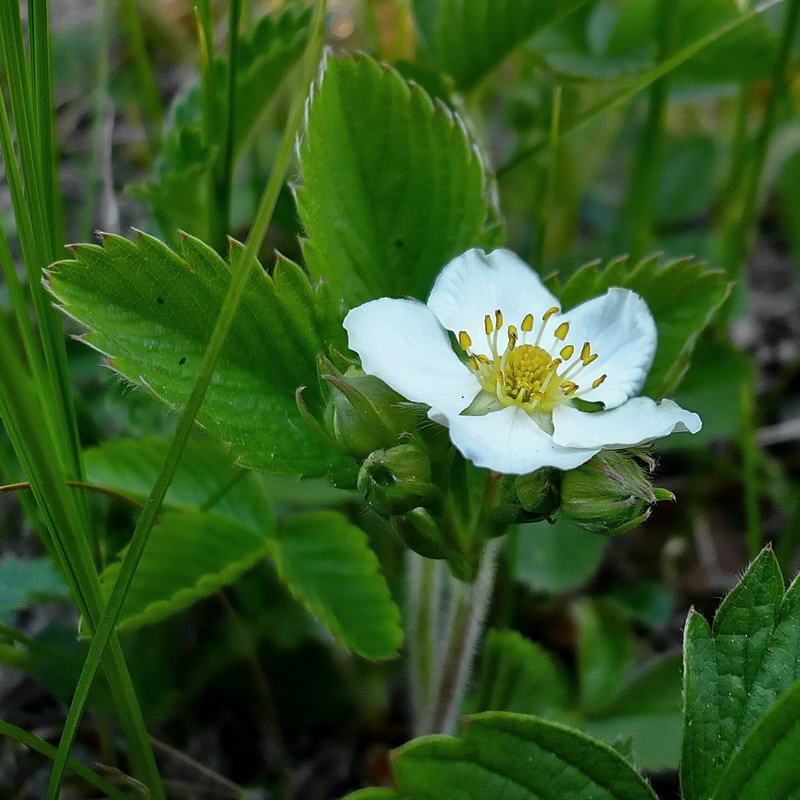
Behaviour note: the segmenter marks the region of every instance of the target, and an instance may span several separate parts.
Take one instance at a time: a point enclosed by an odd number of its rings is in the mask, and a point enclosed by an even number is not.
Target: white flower
[[[430,406],[429,417],[449,428],[451,439],[459,451],[476,465],[506,474],[524,474],[546,466],[568,470],[583,464],[602,449],[639,445],[677,431],[698,432],[701,426],[700,418],[669,400],[658,402],[638,396],[656,352],[656,326],[644,299],[630,290],[615,287],[565,313],[535,272],[510,251],[501,249],[488,254],[474,248],[452,260],[439,274],[426,304],[415,300],[382,298],[352,309],[344,321],[351,347],[360,357],[364,371],[378,377],[408,400]],[[605,404],[602,411],[587,413],[572,405],[575,398]],[[454,346],[447,332],[452,332],[459,346]]]

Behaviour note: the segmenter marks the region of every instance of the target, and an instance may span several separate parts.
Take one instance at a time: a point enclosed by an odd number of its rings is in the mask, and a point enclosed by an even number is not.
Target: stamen
[[[526,332],[530,332],[533,328],[534,319],[532,314],[528,313],[523,320],[521,326],[522,331]]]
[[[558,340],[564,341],[568,333],[569,329],[569,322],[562,322],[557,328],[554,335]]]
[[[574,345],[568,345],[561,349],[560,354],[561,358],[566,361],[570,359],[574,353]]]
[[[484,322],[485,330],[487,336],[491,334],[493,330],[493,326],[492,321],[490,315],[486,314]]]
[[[543,322],[547,322],[552,316],[560,311],[559,307],[551,307],[544,313],[542,318]]]
[[[498,309],[495,312],[495,326],[497,330],[501,329],[503,325],[503,316],[502,311]]]
[[[606,374],[603,374],[592,383],[592,389],[596,389],[597,388],[606,380],[607,376]]]
[[[458,340],[460,345],[462,349],[466,350],[470,348],[472,344],[471,338],[467,332],[462,330],[458,335]]]
[[[569,388],[564,391],[566,392],[564,392],[566,396],[572,396],[577,391],[579,387],[576,383],[572,383]]]
[[[518,333],[517,329],[514,325],[510,325],[508,329],[508,343],[509,349],[514,349],[517,343],[518,337]]]
[[[586,366],[590,365],[592,363],[598,358],[598,354],[592,354],[591,356],[584,361],[583,360],[583,365]]]
[[[577,390],[578,386],[575,382],[571,381],[565,381],[560,384],[560,388],[561,388],[566,392],[564,393],[570,394]]]
[[[585,365],[587,360],[591,354],[591,348],[589,342],[585,342],[582,347],[580,355],[580,359]]]

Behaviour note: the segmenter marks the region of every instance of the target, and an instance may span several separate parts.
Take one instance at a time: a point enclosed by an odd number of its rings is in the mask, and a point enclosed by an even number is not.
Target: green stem
[[[139,517],[102,617],[92,640],[65,723],[48,790],[48,800],[57,800],[64,769],[91,686],[105,648],[111,638],[124,601],[162,502],[171,483],[211,378],[247,283],[258,252],[264,240],[292,156],[295,137],[302,121],[305,98],[314,76],[321,50],[326,1],[318,0],[312,23],[312,30],[304,61],[304,74],[300,91],[294,100],[270,177],[259,204],[251,231],[242,255],[234,260],[233,273],[205,353],[198,377],[187,402],[179,417],[162,469]]]
[[[753,561],[760,551],[763,538],[763,528],[759,505],[760,494],[758,469],[760,455],[756,438],[754,419],[753,387],[750,381],[744,381],[741,386],[741,436],[740,440],[742,463],[742,478],[745,494],[746,539],[748,559]]]
[[[649,102],[647,116],[638,142],[629,185],[626,219],[629,230],[629,252],[632,260],[636,262],[643,257],[652,237],[654,214],[664,137],[664,123],[669,95],[669,79],[665,76],[651,85],[649,92]],[[677,31],[677,23],[681,0],[659,0],[659,61],[665,61],[672,52]]]
[[[739,187],[733,198],[733,213],[729,214],[728,220],[722,235],[722,266],[731,278],[738,278],[742,273],[757,223],[759,208],[759,195],[764,167],[777,120],[779,103],[787,91],[789,64],[800,19],[800,0],[788,0],[782,31],[780,46],[773,68],[771,89],[758,132],[745,167],[741,173]]]
[[[0,735],[6,736],[43,755],[51,759],[56,755],[56,748],[44,740],[22,729],[0,719]],[[129,795],[118,789],[77,760],[70,758],[68,763],[69,769],[96,789],[103,793],[111,800],[131,800]]]
[[[539,206],[539,215],[535,254],[533,262],[537,269],[543,269],[548,248],[548,235],[549,227],[555,208],[556,185],[560,148],[559,136],[561,113],[562,87],[556,86],[552,94],[549,144],[543,201]]]

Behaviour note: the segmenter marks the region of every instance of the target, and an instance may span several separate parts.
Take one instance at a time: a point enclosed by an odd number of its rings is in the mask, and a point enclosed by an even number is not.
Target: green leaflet
[[[221,446],[206,438],[196,438],[189,442],[164,502],[165,507],[174,510],[205,510],[210,505],[214,514],[251,528],[271,533],[275,527],[274,511],[257,474],[234,466],[229,455]],[[166,456],[169,442],[154,436],[147,436],[140,439],[126,439],[114,440],[84,452],[88,482],[142,500],[146,499]]]
[[[105,235],[102,247],[89,244],[75,245],[72,260],[56,263],[50,270],[48,285],[64,311],[90,329],[83,340],[109,356],[108,365],[130,380],[144,386],[172,407],[180,407],[187,399],[230,276],[230,266],[205,244],[184,234],[179,254],[151,236],[139,233],[135,243],[118,236]],[[309,430],[297,410],[294,394],[296,387],[307,384],[306,402],[319,403],[315,359],[328,337],[329,315],[321,310],[301,268],[281,258],[272,277],[255,266],[197,422],[227,445],[243,466],[278,474],[321,475],[347,462]],[[238,257],[240,245],[232,244],[232,258]]]
[[[766,712],[800,676],[800,661],[796,658],[800,647],[800,585],[796,580],[784,594],[784,581],[772,549],[765,549],[753,563],[742,580],[722,602],[711,627],[700,614],[691,613],[686,626],[684,652],[684,738],[681,768],[681,783],[685,800],[705,800],[713,796],[727,763]]]
[[[366,534],[337,512],[321,511],[295,517],[287,522],[279,532],[274,555],[279,574],[293,593],[353,652],[370,659],[390,659],[396,656],[403,637],[399,611],[393,600],[377,559],[369,546]]]
[[[180,229],[206,240],[210,232],[208,216],[210,183],[209,177],[218,154],[214,147],[204,142],[202,105],[199,88],[194,86],[172,109],[172,128],[165,133],[164,153],[156,164],[153,177],[144,183],[129,188],[130,192],[148,205],[164,236],[171,242],[176,242],[176,234]],[[237,98],[234,143],[234,158],[240,156],[266,110],[282,80],[295,64],[307,43],[311,9],[296,4],[263,17],[249,35],[240,36],[237,68]],[[217,92],[216,107],[212,112],[216,119],[222,119],[227,84],[228,64],[218,59],[214,64],[215,85]]]
[[[306,128],[299,145],[302,184],[295,191],[299,214],[308,238],[303,250],[311,276],[330,284],[332,295],[352,306],[382,296],[410,295],[425,299],[436,274],[452,258],[473,246],[491,246],[498,231],[486,232],[494,214],[487,199],[488,181],[480,158],[466,134],[460,119],[439,102],[434,103],[419,85],[406,83],[395,70],[365,56],[329,57],[308,106]]]
[[[564,18],[584,4],[588,0],[465,0],[414,0],[414,11],[421,37],[437,66],[452,76],[460,89],[469,89],[494,68],[516,48],[542,29]]]
[[[794,800],[800,799],[800,760],[797,756],[800,745],[800,682],[796,682],[788,692],[763,716],[744,741],[730,762],[713,796],[714,800],[763,800],[767,798]]]
[[[569,691],[566,677],[563,670],[547,650],[514,631],[508,630],[504,631],[490,630],[484,643],[474,705],[476,711],[504,710],[532,714],[542,714],[550,710],[563,708],[567,705]]]
[[[565,308],[571,308],[584,301],[602,294],[610,287],[620,287],[632,289],[643,297],[655,319],[658,331],[658,345],[655,359],[642,393],[658,399],[672,393],[687,370],[692,352],[699,336],[709,323],[728,295],[729,285],[722,271],[710,270],[690,258],[671,261],[661,265],[659,256],[651,256],[630,267],[624,257],[611,261],[602,269],[598,263],[590,263],[577,270],[559,290],[557,285],[552,288]]]
[[[0,560],[0,623],[10,624],[15,613],[29,605],[52,601],[63,601],[68,599],[69,595],[66,584],[48,557],[20,558],[10,553]]]
[[[487,712],[465,718],[461,738],[429,737],[415,740],[395,751],[392,766],[399,797],[417,800],[484,800],[501,797],[518,800],[654,800],[655,795],[645,781],[622,756],[609,747],[565,726],[524,715],[505,712]],[[346,800],[379,798],[384,795],[356,795]]]
[[[153,530],[124,603],[117,629],[124,632],[159,621],[175,614],[237,579],[267,553],[272,543],[270,525],[261,530],[253,529],[212,513],[194,511],[165,513]],[[120,561],[116,561],[101,574],[101,588],[108,597],[119,572]]]
[[[746,81],[766,77],[774,63],[777,39],[769,30],[762,18],[752,18],[734,32],[705,47],[674,74],[677,79],[704,82]],[[658,36],[659,14],[658,0],[627,0],[608,41],[607,56],[616,57],[650,48],[654,53]],[[742,14],[744,8],[734,0],[703,0],[703,3],[681,2],[678,13],[676,51]]]

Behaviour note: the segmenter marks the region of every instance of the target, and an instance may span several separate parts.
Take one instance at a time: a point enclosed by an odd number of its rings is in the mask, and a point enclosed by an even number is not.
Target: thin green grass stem
[[[548,241],[549,225],[554,215],[560,146],[560,138],[559,134],[561,122],[562,88],[558,86],[553,89],[551,104],[550,134],[543,197],[543,201],[539,206],[539,210],[535,253],[533,262],[538,269],[542,269],[548,253]]]

